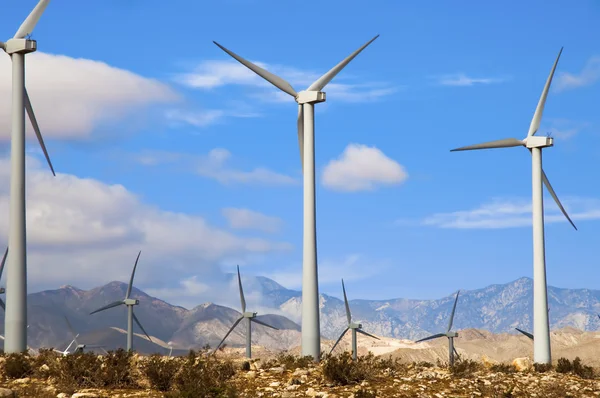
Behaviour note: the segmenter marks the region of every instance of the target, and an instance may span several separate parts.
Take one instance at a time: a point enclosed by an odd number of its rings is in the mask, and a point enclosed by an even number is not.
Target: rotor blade
[[[441,337],[445,337],[447,335],[444,333],[440,333],[433,335],[416,341],[415,343],[417,343],[433,339]]]
[[[217,43],[215,40],[213,43],[239,62],[267,81],[272,84],[276,87],[294,97],[296,97],[297,93],[290,83],[266,70],[248,61]]]
[[[230,334],[243,318],[244,317],[240,317],[233,325],[229,330],[225,336],[217,346],[214,351],[216,352],[220,347],[226,339]]]
[[[2,273],[4,269],[5,264],[7,257],[8,251],[8,247],[7,247],[3,256],[2,260],[0,264],[0,279],[2,274]]]
[[[0,307],[5,311],[6,311],[6,307],[4,302],[0,297]]]
[[[448,332],[451,330],[453,323],[455,312],[459,295],[460,291],[457,291],[457,292],[451,315],[450,318],[447,331]]]
[[[374,37],[335,66],[330,70],[309,86],[306,91],[321,91],[339,72],[361,52],[376,39],[379,37],[379,34]]]
[[[538,131],[541,121],[549,89],[560,57],[563,50],[562,46],[561,48],[546,82],[537,106],[529,128],[528,137],[532,136]]]
[[[120,301],[116,301],[109,304],[94,311],[90,313],[90,315],[108,309],[119,306],[119,305],[123,305],[124,303],[121,299]]]
[[[250,318],[251,322],[254,322],[263,326],[265,326],[271,328],[275,330],[279,330],[279,329],[270,325],[266,324],[266,323],[256,319],[257,318]]]
[[[509,138],[477,144],[457,148],[451,150],[451,152],[458,151],[485,149],[504,148],[520,146],[524,146],[523,141],[515,138]]]
[[[244,313],[246,310],[246,302],[244,296],[242,285],[240,272],[239,269],[239,265],[237,266],[238,280],[240,295],[240,297],[242,309],[242,313]]]
[[[141,250],[140,250],[136,259],[131,276],[131,278],[127,289],[126,296],[125,298],[128,299],[131,293],[132,287],[133,282],[136,269],[141,253]]]
[[[373,335],[368,333],[361,329],[356,329],[357,332],[364,335],[375,339],[379,340],[381,339]]]
[[[66,315],[64,315],[65,320],[68,328],[71,334],[74,338],[75,343],[77,344],[76,337],[77,339],[77,335],[74,330],[71,324]]]
[[[304,130],[303,109],[303,105],[299,103],[298,108],[298,117],[297,121],[298,131],[298,139],[300,154],[302,169],[302,171],[304,171],[303,167],[304,163]]]
[[[453,349],[453,350],[455,354],[458,358],[460,361],[460,356],[458,352],[454,346]]]
[[[24,89],[24,105],[36,135],[39,143],[49,166],[54,176],[56,176],[54,169],[52,164],[46,147],[35,115],[26,89]]]
[[[351,322],[351,315],[349,305],[346,294],[344,283],[343,279],[342,278],[342,283],[344,299],[346,313],[348,324],[352,323]]]
[[[24,38],[32,33],[42,14],[46,8],[50,0],[40,0],[36,6],[21,25],[13,38],[20,39]]]
[[[345,334],[349,329],[350,328],[346,328],[341,334],[335,343],[332,347],[330,351],[330,355],[331,354],[341,340]]]
[[[63,353],[68,354],[69,352],[70,347],[74,344],[72,343],[75,343],[75,339],[73,339],[67,347]]]
[[[569,216],[558,198],[547,177],[546,173],[542,170],[542,179],[544,184],[548,190],[561,211],[573,227],[576,231],[578,229],[577,228],[574,223]]]
[[[132,311],[133,319],[135,322],[143,332],[146,336],[148,339],[148,340],[152,342],[152,341],[150,337],[141,324],[138,319],[136,315]]]
[[[532,340],[534,340],[534,335],[518,328],[514,328],[518,331],[526,336]]]

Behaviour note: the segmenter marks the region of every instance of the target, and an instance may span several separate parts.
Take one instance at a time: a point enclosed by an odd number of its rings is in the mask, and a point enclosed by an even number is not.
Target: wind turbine
[[[532,206],[533,228],[534,320],[534,334],[539,337],[534,341],[534,361],[538,363],[551,364],[550,332],[548,316],[547,287],[546,277],[545,254],[543,191],[542,183],[544,184],[560,209],[572,226],[577,229],[559,200],[546,175],[542,168],[542,149],[553,146],[553,138],[536,136],[535,135],[539,128],[546,100],[555,70],[562,52],[561,48],[544,87],[528,131],[527,137],[522,140],[511,138],[503,139],[454,149],[451,151],[456,151],[523,146],[529,149],[532,156]]]
[[[441,337],[447,337],[449,344],[449,362],[450,366],[454,366],[454,357],[455,353],[460,360],[460,356],[456,350],[454,346],[454,338],[458,337],[458,333],[451,331],[457,303],[460,291],[457,291],[456,297],[450,317],[448,327],[445,333],[440,333],[421,339],[415,342],[417,343]]]
[[[229,335],[234,329],[243,319],[247,319],[246,347],[246,357],[251,359],[251,327],[252,322],[277,330],[280,330],[257,319],[256,320],[257,312],[246,312],[246,302],[244,296],[241,279],[239,268],[239,264],[237,267],[238,281],[240,296],[242,312],[242,316],[236,320],[225,336],[218,345],[215,349],[214,352],[218,350]]]
[[[27,280],[26,229],[25,160],[25,110],[28,115],[42,150],[53,174],[54,170],[44,143],[25,85],[25,54],[34,52],[37,48],[37,42],[29,38],[50,0],[41,0],[21,25],[13,37],[5,42],[0,42],[0,46],[12,59],[12,120],[11,143],[11,166],[9,220],[9,233],[8,238],[11,255],[8,262],[7,281],[7,306],[5,316],[5,353],[23,353],[27,348]]]
[[[85,348],[91,349],[89,348],[101,348],[105,346],[101,345],[97,345],[81,344],[77,342],[77,337],[79,337],[79,333],[75,333],[74,329],[65,314],[65,320],[67,324],[67,326],[72,336],[73,336],[73,340],[71,344],[75,343],[75,348],[73,352],[74,353],[82,353]],[[67,352],[71,345],[68,346],[66,350]]]
[[[128,312],[127,347],[128,352],[132,350],[133,342],[133,321],[137,322],[136,323],[150,341],[152,341],[149,335],[148,335],[136,316],[133,311],[133,307],[139,304],[139,300],[130,298],[135,273],[141,252],[140,250],[136,259],[131,276],[131,278],[126,292],[125,299],[113,302],[90,313],[89,315],[122,305],[128,306],[127,307]]]
[[[320,355],[320,327],[316,235],[316,207],[315,184],[315,147],[314,104],[326,101],[326,93],[321,91],[342,69],[379,36],[377,35],[322,76],[309,86],[306,90],[298,92],[285,80],[252,63],[213,41],[216,45],[236,60],[279,89],[295,98],[298,105],[298,116],[297,121],[298,137],[303,174],[303,206],[304,210],[303,225],[303,267],[302,290],[302,308],[301,343],[303,356],[312,356],[315,361],[319,361]]]
[[[8,253],[8,246],[4,254],[4,255],[0,264],[0,279],[1,279]],[[4,302],[0,297],[0,308],[1,306],[3,310],[6,311],[6,307]],[[2,294],[6,292],[5,288],[1,287],[0,288],[0,294]]]
[[[357,332],[367,336],[375,339],[380,340],[379,338],[366,332],[362,330],[362,324],[352,322],[351,314],[346,294],[344,283],[342,278],[342,283],[344,298],[345,307],[348,324],[346,328],[341,334],[331,349],[330,355],[348,330],[352,330],[352,356],[355,361],[357,358]]]

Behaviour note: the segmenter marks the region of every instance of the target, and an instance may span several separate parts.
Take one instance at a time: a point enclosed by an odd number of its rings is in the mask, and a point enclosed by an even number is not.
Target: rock
[[[533,367],[533,363],[530,358],[526,357],[522,358],[517,358],[513,360],[512,364],[515,368],[517,371],[521,372],[530,371]]]
[[[280,366],[281,367],[274,367],[269,369],[269,373],[270,372],[278,374],[282,374],[285,370],[285,368]]]
[[[308,371],[305,369],[298,368],[291,374],[294,376],[299,376],[308,375]]]
[[[270,383],[269,387],[277,387],[282,383],[278,381],[273,381],[275,382]]]
[[[245,375],[246,378],[252,379],[256,377],[256,371],[248,371]]]
[[[14,391],[10,389],[4,388],[0,388],[0,397],[16,397],[16,395]]]
[[[100,396],[96,394],[89,392],[81,392],[79,393],[75,393],[70,397],[73,398],[82,398],[86,397],[91,398],[97,398]]]
[[[23,384],[28,383],[30,382],[30,378],[26,377],[27,378],[23,378],[14,380],[14,383],[19,384]]]
[[[69,396],[65,393],[61,393],[57,394],[56,398],[66,398]]]

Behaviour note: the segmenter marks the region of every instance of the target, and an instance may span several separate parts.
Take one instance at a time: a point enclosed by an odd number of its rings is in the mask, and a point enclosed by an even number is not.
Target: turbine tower
[[[555,70],[562,52],[561,48],[545,85],[529,128],[527,137],[522,140],[511,138],[504,139],[453,149],[452,151],[474,150],[479,149],[502,148],[521,146],[528,148],[532,156],[532,206],[533,228],[533,259],[534,293],[534,334],[538,337],[534,342],[534,362],[538,363],[551,364],[550,332],[548,314],[547,289],[545,257],[543,190],[542,184],[544,184],[563,214],[575,229],[577,229],[559,200],[542,167],[542,148],[553,147],[553,138],[534,136],[539,129],[546,100]]]
[[[53,174],[55,174],[38,125],[25,85],[25,54],[34,52],[37,48],[37,42],[29,38],[50,0],[41,0],[21,25],[12,39],[5,42],[0,42],[0,46],[12,59],[12,119],[11,142],[11,167],[8,241],[10,249],[7,271],[7,290],[5,320],[5,353],[18,353],[27,351],[27,281],[26,240],[25,149],[25,112],[26,110],[42,150]]]
[[[215,42],[217,46],[239,62],[276,87],[295,98],[298,105],[298,114],[297,123],[299,147],[303,173],[303,266],[302,289],[302,320],[301,324],[302,350],[302,356],[312,356],[315,361],[319,361],[320,355],[320,328],[316,236],[316,207],[315,184],[315,144],[314,105],[326,101],[326,93],[321,91],[342,69],[379,36],[377,35],[322,76],[309,86],[306,90],[298,92],[285,80],[250,62]]]
[[[352,322],[352,319],[348,301],[347,298],[343,278],[342,283],[344,298],[345,307],[348,324],[346,328],[341,334],[331,349],[330,355],[348,330],[352,330],[352,356],[353,360],[357,360],[357,333],[360,333],[364,335],[375,339],[380,340],[379,338],[366,332],[362,330],[362,324]]]
[[[4,254],[4,255],[0,264],[0,280],[4,269],[8,253],[8,246]],[[6,311],[6,307],[4,302],[0,297],[0,308],[1,306],[3,310]],[[0,288],[0,294],[6,293],[5,292],[5,288],[1,287]]]
[[[448,327],[446,333],[440,333],[421,339],[415,342],[417,343],[441,337],[447,337],[449,344],[449,362],[450,366],[454,366],[454,357],[455,353],[460,360],[460,357],[454,346],[454,338],[458,337],[458,333],[451,331],[457,303],[460,291],[457,291],[456,297],[450,317]]]
[[[90,313],[90,315],[115,307],[123,305],[127,306],[128,313],[127,332],[127,350],[131,352],[133,345],[133,320],[136,323],[150,341],[152,341],[150,337],[145,330],[134,313],[133,308],[135,305],[139,305],[139,300],[130,298],[135,273],[141,252],[140,250],[136,259],[131,276],[131,278],[126,292],[125,299],[113,302]]]
[[[239,264],[237,267],[238,281],[241,302],[242,316],[236,320],[225,336],[218,345],[215,349],[214,352],[218,350],[229,335],[234,329],[243,319],[247,319],[246,348],[246,357],[251,359],[251,327],[252,322],[277,330],[279,329],[256,319],[257,312],[246,312],[246,302],[244,296],[241,279],[239,268]]]

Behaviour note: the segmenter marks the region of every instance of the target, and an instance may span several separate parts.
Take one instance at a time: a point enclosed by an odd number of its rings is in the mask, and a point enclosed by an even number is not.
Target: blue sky
[[[356,1],[306,2],[304,9],[292,2],[224,0],[218,2],[115,0],[83,2],[52,1],[35,31],[39,52],[27,57],[28,86],[58,177],[52,180],[34,141],[30,143],[29,213],[30,281],[32,290],[70,283],[87,289],[115,279],[125,280],[138,249],[143,251],[136,285],[162,298],[185,305],[212,299],[209,279],[240,264],[244,273],[269,276],[290,288],[300,288],[302,237],[302,185],[295,125],[297,105],[245,69],[212,44],[212,39],[289,80],[300,91],[377,33],[382,35],[326,87],[327,102],[316,106],[317,217],[321,291],[340,296],[339,278],[344,277],[353,298],[431,298],[533,275],[530,218],[531,158],[523,148],[450,154],[453,147],[508,137],[524,138],[547,75],[561,46],[565,46],[538,134],[552,133],[556,146],[544,151],[544,170],[579,228],[576,232],[558,216],[556,207],[546,198],[546,237],[548,282],[556,286],[595,288],[600,275],[595,251],[600,224],[600,189],[594,182],[599,149],[600,49],[598,44],[600,5],[592,0],[573,3],[543,1],[493,3],[472,1],[417,3],[382,1],[375,6]],[[8,168],[10,64],[5,56],[0,62],[0,93],[6,100],[0,115],[3,163]],[[9,39],[37,1],[10,0],[0,17],[3,39]],[[7,187],[3,188],[1,205],[7,209]],[[6,210],[0,231],[6,240]],[[8,187],[7,170],[1,176]]]

